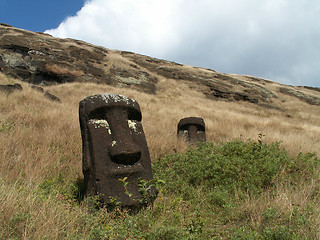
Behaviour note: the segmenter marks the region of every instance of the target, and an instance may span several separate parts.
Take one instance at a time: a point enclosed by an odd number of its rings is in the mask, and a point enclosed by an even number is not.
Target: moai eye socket
[[[141,123],[141,113],[135,109],[128,109],[128,117],[127,124],[128,122],[128,127],[136,133],[138,134],[142,132],[139,131]]]
[[[128,120],[132,120],[140,122],[142,118],[141,113],[142,112],[135,110],[137,109],[132,108],[128,108]]]
[[[141,113],[135,109],[128,108],[128,118],[127,123],[129,128],[135,132],[135,133],[139,134],[142,132],[138,129],[140,129],[141,121]]]
[[[108,131],[106,132],[111,135],[112,134],[109,123],[108,122],[106,118],[105,113],[106,109],[102,108],[97,108],[99,109],[96,109],[89,114],[89,118],[88,123],[92,125],[96,128],[104,128]]]
[[[102,119],[90,119],[88,122],[88,123],[93,125],[96,128],[105,128],[110,135],[112,134],[109,124],[107,121],[108,120]]]

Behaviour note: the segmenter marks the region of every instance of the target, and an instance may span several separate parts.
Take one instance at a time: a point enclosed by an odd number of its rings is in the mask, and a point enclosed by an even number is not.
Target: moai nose
[[[124,141],[122,140],[114,140],[112,144],[109,149],[109,154],[112,161],[118,164],[131,165],[132,165],[139,161],[141,157],[141,152],[138,146],[133,143],[130,143],[129,140]]]
[[[189,125],[188,128],[188,141],[193,142],[195,142],[197,140],[197,136],[198,128],[196,125]]]
[[[135,164],[136,162],[140,160],[141,156],[141,151],[139,147],[133,140],[133,134],[128,125],[128,116],[126,111],[116,110],[116,109],[110,112],[108,117],[109,121],[108,120],[111,130],[112,134],[112,142],[109,148],[109,155],[112,161],[118,164],[131,165]],[[113,118],[110,117],[111,113],[113,116]]]

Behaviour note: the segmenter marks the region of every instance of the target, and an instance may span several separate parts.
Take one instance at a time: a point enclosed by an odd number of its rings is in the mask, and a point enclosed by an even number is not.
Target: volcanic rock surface
[[[6,24],[0,24],[0,71],[9,76],[17,78],[35,85],[49,85],[70,82],[90,82],[110,85],[120,87],[128,87],[151,94],[156,94],[158,89],[158,82],[167,79],[172,79],[199,91],[211,100],[238,101],[244,101],[270,108],[279,109],[273,102],[280,95],[289,95],[313,105],[320,105],[319,88],[286,86],[272,81],[250,76],[220,73],[210,69],[193,67],[129,52],[112,50],[97,46],[78,40],[56,38],[44,33],[37,33],[15,28]]]

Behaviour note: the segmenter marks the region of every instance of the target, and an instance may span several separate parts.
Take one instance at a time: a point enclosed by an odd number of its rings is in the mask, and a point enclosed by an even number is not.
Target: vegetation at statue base
[[[305,154],[301,153],[293,158],[288,156],[287,152],[281,146],[279,142],[268,144],[262,143],[262,135],[259,135],[259,142],[235,140],[217,145],[210,143],[202,144],[196,148],[192,148],[185,153],[180,153],[168,156],[155,163],[154,167],[157,176],[166,182],[162,192],[174,199],[172,203],[179,201],[178,208],[184,205],[185,214],[175,211],[171,214],[180,216],[187,230],[183,236],[187,238],[210,239],[316,239],[319,235],[319,198],[320,194],[319,183],[315,183],[319,177],[319,159],[316,155],[311,153]],[[304,189],[309,185],[308,190]]]
[[[116,203],[113,207],[91,208],[85,207],[81,194],[82,190],[81,179],[67,179],[61,175],[56,178],[44,181],[36,187],[29,187],[21,180],[12,185],[1,181],[0,206],[7,205],[6,201],[11,198],[12,205],[12,214],[7,213],[1,220],[0,239],[21,239],[25,236],[32,236],[32,232],[40,231],[39,220],[46,218],[51,218],[52,225],[42,227],[47,229],[47,236],[44,234],[34,239],[185,239],[319,239],[320,214],[319,210],[320,196],[319,171],[320,160],[315,154],[309,153],[291,157],[279,142],[269,144],[263,143],[261,134],[258,141],[234,140],[216,145],[210,142],[191,147],[184,153],[171,154],[155,161],[153,167],[159,192],[157,199],[151,204],[139,210],[120,209]],[[98,203],[98,199],[93,196],[90,200]],[[60,231],[52,231],[55,227]]]

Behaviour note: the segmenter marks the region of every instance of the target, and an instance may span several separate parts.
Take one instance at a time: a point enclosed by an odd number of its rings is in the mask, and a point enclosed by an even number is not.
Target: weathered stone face
[[[192,144],[198,142],[205,142],[206,140],[205,128],[205,124],[203,119],[198,117],[187,117],[189,118],[184,118],[179,121],[178,126],[178,137],[183,137],[187,140],[186,141]]]
[[[147,144],[141,122],[141,112],[138,103],[134,100],[121,95],[105,94],[98,94],[86,98],[81,101],[79,105],[79,114],[81,131],[83,148],[83,172],[86,185],[87,194],[99,194],[101,199],[104,203],[108,203],[111,198],[117,198],[117,200],[122,202],[122,206],[133,206],[138,205],[137,201],[141,196],[138,190],[138,178],[149,180],[153,178],[152,173],[150,158]],[[120,183],[119,179],[127,178],[127,191],[133,195],[130,199],[126,193],[124,186]]]

